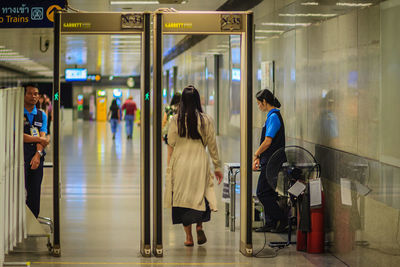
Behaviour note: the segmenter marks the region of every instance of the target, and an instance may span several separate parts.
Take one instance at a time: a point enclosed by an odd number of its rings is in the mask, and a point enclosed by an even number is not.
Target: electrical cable
[[[263,251],[266,247],[267,241],[266,232],[264,232],[264,243],[263,247],[258,251],[259,252],[253,253],[253,257],[260,258],[273,258],[277,256],[278,255],[277,253],[280,249],[278,248],[274,249],[274,254],[266,256],[258,256],[259,253]],[[264,221],[263,227],[265,226],[265,222]]]
[[[337,259],[345,265],[350,267],[350,265],[345,262],[337,256],[336,255],[331,253],[331,255]]]

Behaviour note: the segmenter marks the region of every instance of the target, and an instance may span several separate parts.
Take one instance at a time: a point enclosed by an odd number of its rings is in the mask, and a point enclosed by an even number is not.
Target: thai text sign
[[[38,28],[53,27],[54,17],[55,12],[65,7],[66,3],[66,0],[37,0],[33,1],[29,0],[2,0],[0,8],[0,28]]]

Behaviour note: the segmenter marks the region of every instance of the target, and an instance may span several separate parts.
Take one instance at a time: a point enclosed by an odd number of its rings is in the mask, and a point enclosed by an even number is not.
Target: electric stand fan
[[[309,180],[312,179],[319,178],[320,174],[320,167],[315,158],[308,150],[299,146],[287,146],[278,150],[272,155],[267,164],[266,171],[266,179],[269,184],[278,194],[286,198],[287,206],[291,209],[288,213],[288,237],[286,242],[270,242],[269,247],[284,247],[293,244],[297,244],[291,240],[293,222],[296,222],[296,203],[298,204],[298,198],[303,192],[307,195],[308,194],[307,185]]]

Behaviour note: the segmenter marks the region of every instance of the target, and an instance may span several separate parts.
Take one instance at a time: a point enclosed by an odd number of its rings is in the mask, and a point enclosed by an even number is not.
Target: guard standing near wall
[[[47,115],[42,111],[37,109],[36,105],[39,99],[39,90],[35,84],[28,84],[24,86],[25,91],[24,98],[24,156],[25,178],[25,186],[27,193],[26,203],[36,218],[38,217],[40,209],[40,203],[41,185],[43,177],[43,165],[45,152],[44,148],[50,143],[46,137],[47,131]]]

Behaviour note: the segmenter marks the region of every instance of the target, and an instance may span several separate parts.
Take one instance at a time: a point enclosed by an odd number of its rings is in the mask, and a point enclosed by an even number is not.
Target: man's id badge
[[[30,130],[31,136],[35,137],[39,137],[39,132],[38,128],[34,127],[31,127]]]

